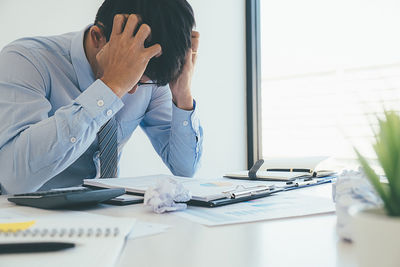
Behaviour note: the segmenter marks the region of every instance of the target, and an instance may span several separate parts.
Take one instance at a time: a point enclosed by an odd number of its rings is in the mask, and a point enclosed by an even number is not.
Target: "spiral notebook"
[[[57,267],[66,266],[114,266],[121,252],[124,245],[125,239],[132,229],[135,222],[133,218],[118,218],[112,217],[73,211],[54,214],[48,214],[38,217],[15,216],[15,213],[7,217],[7,210],[0,210],[0,243],[43,242],[70,242],[75,243],[75,247],[67,250],[52,252],[21,254],[17,256],[11,254],[1,255],[1,262],[7,263],[7,266],[43,266],[43,261],[56,263]]]

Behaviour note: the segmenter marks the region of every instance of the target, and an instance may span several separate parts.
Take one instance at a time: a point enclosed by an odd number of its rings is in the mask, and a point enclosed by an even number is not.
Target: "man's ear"
[[[102,30],[97,26],[95,25],[91,27],[90,30],[89,34],[92,41],[94,47],[98,49],[104,46],[106,43],[107,42]]]

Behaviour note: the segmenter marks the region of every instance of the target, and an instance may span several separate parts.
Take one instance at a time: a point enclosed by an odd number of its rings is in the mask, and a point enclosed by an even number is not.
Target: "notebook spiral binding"
[[[76,237],[80,238],[101,237],[115,237],[119,235],[119,228],[117,227],[112,228],[108,227],[106,228],[68,228],[70,229],[65,228],[61,228],[45,229],[47,228],[39,229],[41,228],[35,229],[29,229],[22,231],[12,231],[11,229],[7,231],[0,231],[0,237],[62,237],[69,238]]]

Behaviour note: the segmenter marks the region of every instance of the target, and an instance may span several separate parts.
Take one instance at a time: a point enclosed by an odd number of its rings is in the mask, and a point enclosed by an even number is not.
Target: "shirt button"
[[[114,112],[110,109],[111,110],[107,110],[106,114],[108,115],[106,116],[111,116],[113,113]]]
[[[75,137],[71,137],[70,140],[71,143],[75,143],[77,141]]]
[[[184,120],[186,121],[183,121],[183,126],[187,126],[188,125],[188,121]]]
[[[196,153],[200,152],[199,151],[199,147],[196,147]]]
[[[102,100],[98,100],[97,103],[98,106],[101,107],[104,105],[104,101]]]

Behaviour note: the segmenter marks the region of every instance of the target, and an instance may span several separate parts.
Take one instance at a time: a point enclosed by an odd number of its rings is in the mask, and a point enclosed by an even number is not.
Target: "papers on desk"
[[[335,212],[335,207],[330,197],[331,188],[330,184],[314,187],[306,188],[298,190],[283,192],[267,198],[262,198],[213,209],[209,209],[194,207],[189,207],[186,211],[177,212],[176,215],[204,225],[211,226],[223,225],[248,222],[303,216],[315,214]]]
[[[122,250],[126,237],[132,229],[136,219],[128,218],[118,218],[87,213],[71,211],[54,212],[41,212],[40,216],[36,215],[35,209],[24,207],[12,207],[14,208],[0,209],[0,223],[9,223],[25,221],[35,221],[35,223],[25,230],[18,231],[12,234],[6,233],[0,233],[0,243],[53,242],[67,242],[77,244],[74,248],[48,253],[27,253],[16,256],[12,254],[5,254],[1,256],[1,261],[7,262],[8,266],[43,266],[43,262],[50,262],[54,264],[58,267],[65,266],[114,266]]]
[[[140,238],[154,235],[162,233],[167,231],[170,227],[169,225],[154,223],[152,223],[137,221],[134,228],[128,236],[128,239],[136,239]]]
[[[135,177],[123,178],[99,179],[84,179],[84,185],[102,188],[125,188],[127,193],[130,193],[143,195],[149,187],[156,184],[159,179],[166,179],[170,178],[180,183],[192,193],[192,200],[202,201],[205,202],[226,197],[232,191],[236,190],[238,186],[249,187],[259,186],[265,185],[265,182],[260,182],[238,181],[218,178],[210,179],[203,179],[191,178],[167,175],[154,175],[150,176]]]
[[[207,207],[217,207],[246,201],[258,198],[264,198],[280,192],[280,191],[303,187],[305,186],[316,185],[327,182],[331,182],[332,178],[320,179],[313,179],[305,181],[292,182],[291,186],[284,182],[270,181],[251,181],[233,180],[225,178],[199,179],[166,175],[155,175],[149,176],[123,178],[99,179],[90,179],[84,180],[84,185],[101,188],[124,188],[126,192],[143,195],[149,187],[154,186],[158,180],[167,179],[171,179],[181,184],[190,191],[192,197],[188,204],[191,205]]]

